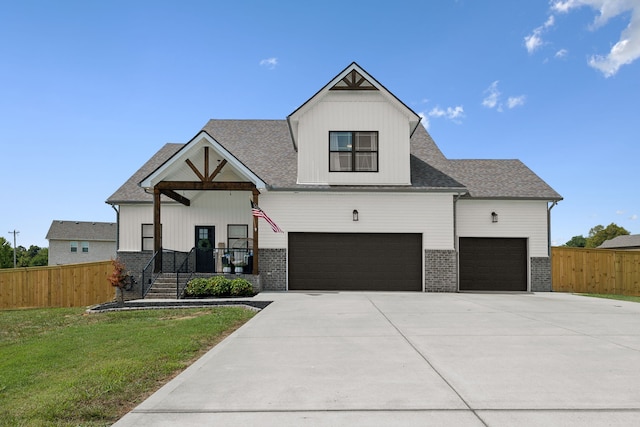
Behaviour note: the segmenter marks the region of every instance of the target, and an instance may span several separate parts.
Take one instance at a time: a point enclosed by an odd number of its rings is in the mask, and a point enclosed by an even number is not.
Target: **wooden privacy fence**
[[[113,268],[111,261],[56,266],[4,269],[0,269],[0,308],[53,307],[72,307],[87,306],[113,300],[116,291],[107,280],[107,276],[112,272]]]
[[[553,247],[552,252],[552,286],[554,291],[565,292],[615,294],[622,295],[640,295],[640,251],[622,251],[618,250]]]

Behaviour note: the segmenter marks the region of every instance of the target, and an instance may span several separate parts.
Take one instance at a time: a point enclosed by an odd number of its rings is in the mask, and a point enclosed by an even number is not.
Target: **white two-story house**
[[[210,272],[221,270],[219,253],[240,247],[248,251],[246,269],[263,290],[359,290],[455,292],[461,290],[551,291],[549,247],[550,211],[562,197],[519,160],[447,160],[420,122],[420,117],[357,64],[353,62],[284,120],[211,120],[187,144],[166,144],[106,201],[118,210],[118,254],[132,271],[141,270],[155,253],[163,254],[151,261],[156,271],[167,270],[168,258],[192,250],[195,271]],[[284,232],[274,232],[265,220],[252,215],[251,201],[260,207]]]

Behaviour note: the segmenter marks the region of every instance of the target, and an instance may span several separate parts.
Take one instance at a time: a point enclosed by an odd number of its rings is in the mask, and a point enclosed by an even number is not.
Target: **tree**
[[[44,266],[48,265],[48,248],[41,248],[35,245],[31,245],[28,250],[22,246],[16,246],[16,266],[21,267]],[[8,241],[2,237],[0,237],[0,268],[11,268],[14,266],[13,261],[13,249]]]
[[[4,237],[0,237],[0,268],[9,268],[13,267],[13,250],[10,244]]]
[[[581,247],[581,248],[585,247],[587,239],[583,236],[581,235],[580,235],[572,237],[568,242],[566,242],[564,246],[569,247]]]
[[[601,245],[604,241],[609,240],[621,235],[628,235],[631,233],[622,227],[618,226],[614,223],[610,223],[606,228],[602,225],[598,225],[594,227],[589,231],[589,235],[586,240],[585,248],[595,248]]]
[[[48,264],[48,248],[39,248],[39,249],[35,255],[30,259],[29,264],[30,267],[35,266],[47,266]]]

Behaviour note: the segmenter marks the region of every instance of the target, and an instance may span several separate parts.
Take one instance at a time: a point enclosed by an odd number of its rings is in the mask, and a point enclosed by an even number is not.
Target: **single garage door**
[[[460,290],[497,291],[527,291],[527,240],[520,238],[460,238],[459,247],[460,273]]]
[[[290,290],[352,291],[422,291],[422,234],[350,233],[289,233],[289,250],[288,269]]]

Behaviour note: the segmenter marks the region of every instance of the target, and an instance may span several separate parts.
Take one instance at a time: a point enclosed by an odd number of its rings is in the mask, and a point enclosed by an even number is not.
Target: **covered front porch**
[[[153,195],[153,222],[142,226],[142,251],[151,250],[151,255],[142,272],[141,290],[143,298],[159,279],[175,281],[176,296],[180,298],[180,288],[184,289],[188,277],[196,275],[227,274],[241,274],[245,276],[255,276],[250,281],[259,283],[259,228],[258,217],[252,215],[252,204],[258,206],[260,191],[267,187],[258,177],[214,140],[204,130],[138,184],[148,193]]]

